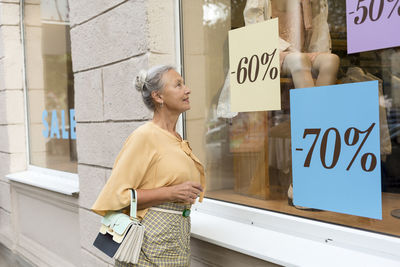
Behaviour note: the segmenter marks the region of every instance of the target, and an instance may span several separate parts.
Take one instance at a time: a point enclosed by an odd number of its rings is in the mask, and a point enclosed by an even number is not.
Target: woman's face
[[[186,111],[190,109],[189,95],[191,91],[184,83],[183,78],[174,70],[169,70],[168,72],[164,73],[163,78],[164,84],[164,88],[160,92],[160,96],[163,101],[163,108],[166,108],[174,112],[181,113]]]

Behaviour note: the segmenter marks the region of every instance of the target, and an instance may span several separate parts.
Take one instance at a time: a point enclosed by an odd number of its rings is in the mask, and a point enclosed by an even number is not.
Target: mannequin
[[[243,14],[246,25],[260,22],[273,18],[278,18],[279,26],[280,48],[280,57],[281,75],[291,75],[295,88],[302,88],[335,84],[339,67],[339,57],[331,52],[331,42],[327,20],[328,16],[328,7],[327,0],[247,0]],[[271,151],[282,149],[279,144],[291,138],[284,135],[290,133],[289,122],[285,121],[270,131],[271,138],[269,146]],[[288,202],[292,206],[293,192],[292,184],[290,185],[288,191]],[[280,166],[276,164],[278,169],[284,172],[287,171],[288,164],[284,164]],[[283,158],[278,161],[291,162],[290,152]],[[296,208],[314,211],[318,210],[299,206],[295,206]],[[270,157],[273,164],[273,156],[279,156],[274,152]],[[290,151],[290,141],[289,142],[288,151]],[[317,78],[314,82],[313,76]]]
[[[327,27],[327,5],[325,0],[248,0],[244,12],[245,24],[247,25],[263,21],[267,19],[277,17],[279,21],[280,49],[281,74],[286,75],[288,74],[292,76],[295,88],[301,88],[334,84],[339,66],[339,56],[330,53],[330,47],[329,28]],[[314,84],[313,75],[318,76]]]

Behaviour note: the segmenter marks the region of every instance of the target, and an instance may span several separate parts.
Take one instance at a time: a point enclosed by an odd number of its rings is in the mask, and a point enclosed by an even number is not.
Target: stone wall
[[[0,1],[0,242],[11,248],[15,245],[14,240],[12,222],[12,209],[10,187],[10,183],[5,177],[6,174],[26,169],[25,133],[24,118],[24,105],[23,88],[22,67],[23,63],[22,56],[23,54],[22,49],[20,29],[20,8],[18,0],[8,0],[4,1]]]
[[[91,245],[99,229],[100,217],[89,210],[110,174],[114,161],[126,138],[131,132],[151,118],[152,114],[143,104],[140,93],[135,90],[133,83],[134,78],[140,69],[163,63],[175,63],[174,0],[130,0],[70,0],[71,39],[73,68],[75,83],[75,104],[77,127],[78,172],[80,180],[79,213],[80,222],[81,256],[82,266],[111,266],[114,262]]]

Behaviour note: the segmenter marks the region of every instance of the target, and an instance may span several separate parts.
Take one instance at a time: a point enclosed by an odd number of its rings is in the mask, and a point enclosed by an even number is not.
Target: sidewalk
[[[27,262],[21,257],[15,254],[9,249],[2,244],[0,242],[0,267],[34,267],[34,266]]]

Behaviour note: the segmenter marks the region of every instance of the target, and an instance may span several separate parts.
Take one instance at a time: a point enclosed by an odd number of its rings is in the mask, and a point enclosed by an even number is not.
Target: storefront
[[[0,148],[0,156],[6,160],[1,166],[0,241],[35,264],[55,266],[60,262],[65,266],[108,266],[113,262],[92,246],[100,218],[89,210],[109,175],[116,155],[128,134],[152,117],[131,83],[140,69],[159,64],[175,64],[191,90],[191,109],[179,121],[178,127],[206,168],[207,189],[204,202],[195,205],[192,214],[192,265],[197,266],[276,266],[399,266],[400,259],[400,205],[400,51],[397,47],[352,54],[347,54],[346,1],[320,0],[201,0],[101,1],[25,1],[1,2],[0,31],[0,76],[6,82],[0,83],[0,129],[4,133]],[[291,190],[292,172],[289,89],[358,82],[379,80],[380,100],[379,114],[382,199],[382,220],[297,206],[293,205]],[[229,30],[279,17],[279,35],[287,45],[281,49],[281,110],[236,113],[230,110],[229,95]]]
[[[394,210],[400,207],[399,188],[399,106],[399,61],[400,51],[397,47],[348,55],[347,50],[346,17],[346,1],[317,0],[313,1],[200,1],[195,4],[182,1],[182,26],[184,75],[192,90],[192,108],[186,115],[186,133],[191,145],[208,169],[206,203],[198,206],[199,220],[219,222],[221,227],[208,227],[205,231],[194,216],[194,236],[232,248],[279,264],[310,266],[321,262],[335,260],[331,248],[337,247],[354,249],[353,253],[362,252],[372,255],[391,255],[398,259],[400,221]],[[382,177],[382,220],[378,220],[332,212],[292,206],[287,190],[292,182],[289,89],[296,88],[358,82],[378,79],[380,88],[380,133]],[[226,96],[229,86],[229,64],[228,31],[272,18],[279,17],[279,35],[292,46],[288,49],[281,49],[281,92],[282,110],[267,112],[249,112],[237,113],[229,111],[229,100]],[[280,249],[275,247],[288,236],[292,235]],[[229,235],[228,225],[239,230]],[[305,238],[299,243],[295,238]]]

